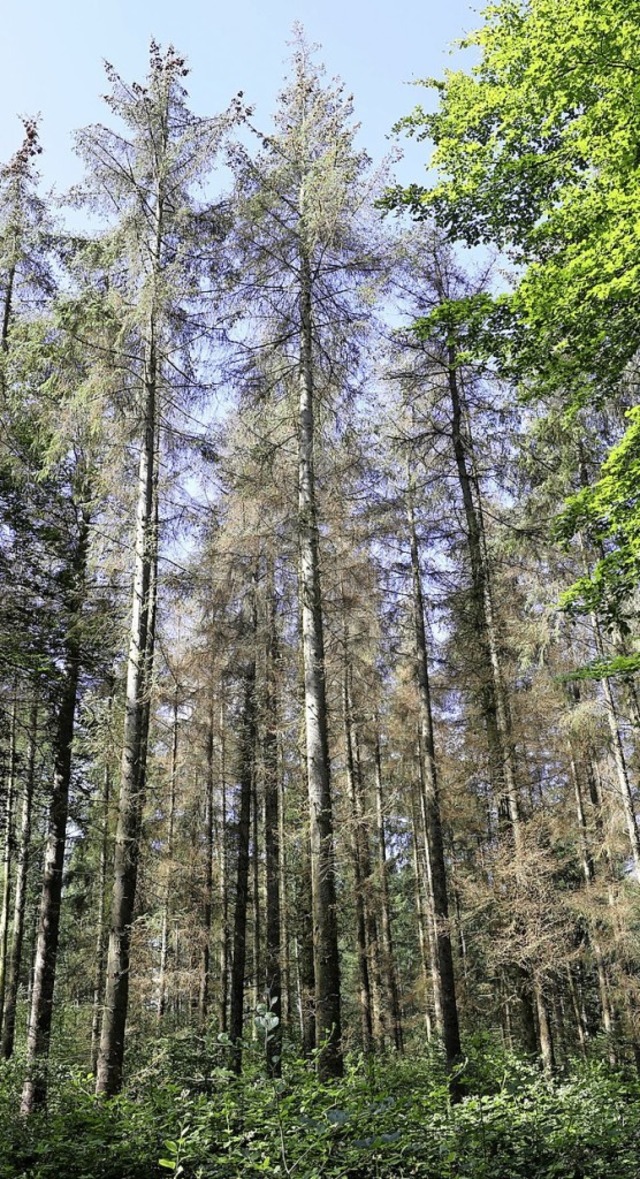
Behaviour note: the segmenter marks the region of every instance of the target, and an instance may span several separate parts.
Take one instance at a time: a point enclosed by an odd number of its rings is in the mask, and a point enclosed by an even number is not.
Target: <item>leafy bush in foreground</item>
[[[267,1079],[258,1061],[247,1060],[247,1074],[240,1080],[228,1073],[222,1047],[189,1036],[158,1043],[154,1057],[141,1064],[126,1094],[109,1102],[92,1097],[90,1078],[65,1070],[56,1079],[56,1097],[47,1112],[26,1121],[17,1117],[18,1068],[5,1067],[0,1094],[0,1179],[155,1179],[172,1174],[188,1179],[243,1179],[263,1175],[315,1179],[633,1179],[640,1174],[640,1086],[598,1063],[576,1066],[571,1074],[549,1082],[529,1063],[487,1047],[472,1055],[465,1070],[469,1096],[451,1110],[438,1058],[352,1060],[344,1080],[322,1086],[303,1061],[289,1061],[282,1080]]]

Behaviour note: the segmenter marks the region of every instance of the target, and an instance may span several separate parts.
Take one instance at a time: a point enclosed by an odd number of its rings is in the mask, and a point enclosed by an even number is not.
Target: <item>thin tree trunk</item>
[[[581,1003],[576,982],[572,968],[569,964],[566,969],[569,991],[579,1049],[582,1057],[586,1060],[587,1054],[587,1038],[588,1034],[584,1014],[584,1007]]]
[[[429,1002],[431,995],[436,1026],[439,1030],[442,1025],[442,1012],[440,994],[434,987],[434,978],[431,964],[435,956],[435,931],[426,911],[425,891],[427,874],[427,867],[424,861],[424,835],[421,817],[418,819],[418,805],[415,796],[416,792],[412,788],[411,797],[412,840],[412,853],[415,888],[415,900],[422,980],[423,998],[423,1010],[428,1043],[433,1039],[433,1024]]]
[[[456,346],[448,346],[447,372],[452,413],[452,442],[467,527],[467,543],[471,570],[474,620],[480,654],[483,709],[493,785],[499,800],[504,798],[517,856],[521,850],[521,822],[509,712],[504,687],[496,631],[492,590],[487,558],[486,541],[477,485],[473,475],[470,439],[465,436],[462,398],[458,380],[458,362]]]
[[[370,980],[364,890],[364,868],[362,862],[362,843],[361,820],[357,798],[358,788],[353,735],[353,722],[348,677],[347,652],[345,640],[345,664],[343,674],[343,716],[346,757],[347,786],[350,805],[351,851],[354,875],[357,952],[358,962],[362,1046],[365,1054],[371,1054],[373,1046],[372,990]]]
[[[276,689],[277,661],[278,651],[275,589],[273,563],[268,557],[266,587],[266,630],[263,757],[264,767],[264,799],[266,910],[265,998],[268,1008],[268,1013],[277,1023],[266,1029],[266,1057],[268,1073],[272,1076],[281,1076],[282,1028],[281,909],[281,858],[280,851],[281,827],[278,755],[278,707]]]
[[[452,1100],[459,1100],[463,1093],[456,1073],[461,1057],[461,1052],[448,907],[447,883],[439,799],[429,677],[419,548],[410,486],[408,496],[408,519],[413,585],[413,603],[416,670],[420,711],[420,749],[423,772],[420,795],[420,801],[425,830],[425,851],[428,868],[428,892],[431,920],[435,931],[434,987],[439,989],[441,1002],[442,1022],[441,1032],[447,1065],[450,1072],[450,1085]]]
[[[167,826],[166,876],[162,910],[158,1012],[159,1020],[165,1016],[167,1005],[167,977],[169,934],[169,925],[174,848],[176,795],[178,755],[178,685],[176,681],[174,688],[170,774],[169,807]]]
[[[7,285],[2,314],[2,324],[0,332],[0,349],[5,356],[9,349],[9,332],[11,320],[16,269],[15,263],[12,263],[9,268],[7,276]],[[0,364],[0,392],[5,393],[6,381],[4,364]]]
[[[316,1035],[314,953],[311,872],[308,855],[304,853],[300,871],[300,884],[297,905],[299,932],[296,939],[299,988],[299,1007],[303,1054],[306,1059],[311,1059],[317,1046]]]
[[[210,1001],[211,949],[211,936],[213,905],[214,812],[214,719],[212,710],[207,724],[205,753],[206,759],[205,786],[205,820],[204,877],[202,919],[202,932],[203,940],[200,969],[200,978],[198,1002],[199,1023],[204,1026],[208,1017]]]
[[[111,800],[111,769],[109,765],[105,766],[102,806],[102,827],[99,864],[97,929],[95,948],[95,974],[91,1037],[91,1071],[96,1076],[100,1041],[100,1029],[104,996],[107,947],[107,930],[106,926],[107,908],[107,884],[109,849],[109,816]]]
[[[581,784],[574,752],[570,745],[569,750],[570,771],[573,784],[580,840],[582,869],[587,889],[591,888],[596,878],[595,865],[590,846]],[[588,935],[596,966],[599,996],[601,1005],[603,1030],[609,1037],[613,1030],[613,1021],[605,959],[595,923],[590,921]]]
[[[8,956],[7,979],[2,1036],[2,1053],[6,1060],[13,1055],[17,1001],[24,935],[27,881],[31,843],[32,808],[35,780],[36,753],[37,749],[38,697],[37,689],[31,707],[26,774],[22,802],[20,832],[17,857],[12,938]]]
[[[85,594],[85,582],[89,536],[88,518],[83,513],[71,565],[73,587],[67,607],[67,630],[64,674],[60,687],[53,751],[53,779],[45,854],[43,883],[40,903],[27,1046],[27,1074],[22,1091],[21,1112],[28,1115],[46,1101],[46,1068],[49,1052],[60,923],[60,914],[72,763],[72,746],[80,669],[82,656],[79,638],[80,623]]]
[[[258,790],[257,758],[252,781],[251,802],[252,821],[251,854],[252,884],[251,894],[253,919],[252,934],[252,965],[254,998],[253,1005],[254,1011],[261,1001],[263,981],[262,972],[262,907],[260,869],[260,806]],[[257,1032],[257,1025],[254,1024],[254,1036]]]
[[[636,879],[640,882],[640,832],[635,811],[624,750],[621,738],[617,709],[614,699],[610,679],[606,676],[602,681],[604,698],[618,785]],[[597,648],[600,658],[604,658],[604,650],[598,621],[593,617]]]
[[[492,585],[478,478],[473,468],[473,451],[471,438],[464,426],[464,404],[458,378],[458,356],[455,344],[448,343],[446,364],[452,414],[451,423],[453,449],[467,527],[467,543],[471,571],[474,631],[478,646],[482,679],[481,697],[487,740],[490,772],[499,814],[505,814],[513,844],[516,876],[522,880],[524,847],[519,795],[509,705],[503,679],[495,616]],[[533,983],[524,969],[520,969],[521,1014],[525,1048],[535,1040],[532,999]],[[539,1003],[544,1004],[544,994],[539,988]]]
[[[255,705],[256,671],[255,659],[251,659],[245,671],[243,705],[240,738],[240,757],[239,778],[240,792],[237,831],[237,857],[232,966],[231,975],[229,1032],[232,1045],[231,1056],[231,1065],[234,1072],[239,1075],[242,1067],[242,1038],[244,1023],[244,1005],[249,867],[249,850],[251,826],[251,807],[252,789],[255,769],[256,727]]]
[[[299,466],[298,483],[299,580],[302,618],[302,644],[304,675],[304,707],[310,819],[310,841],[314,947],[316,1038],[318,1049],[318,1072],[322,1081],[342,1074],[340,972],[337,925],[333,825],[327,719],[323,626],[314,466],[314,393],[312,343],[311,276],[309,259],[301,252],[299,408],[298,419]]]
[[[547,1006],[543,992],[542,980],[534,973],[533,980],[533,994],[538,1024],[540,1056],[545,1072],[550,1075],[555,1069],[555,1059],[553,1042]]]
[[[108,1096],[116,1094],[122,1086],[125,1032],[128,1008],[131,929],[134,913],[146,779],[151,684],[154,652],[158,540],[157,529],[157,452],[156,447],[158,362],[153,328],[145,360],[145,410],[144,433],[139,462],[133,598],[127,672],[120,794],[114,853],[113,884],[105,998],[97,1073],[96,1093]]]
[[[229,891],[227,811],[226,756],[226,706],[223,698],[220,705],[220,817],[219,850],[219,886],[221,910],[220,944],[219,951],[220,985],[220,1029],[224,1034],[228,1027],[229,955]]]
[[[9,759],[5,798],[5,835],[3,851],[3,871],[2,892],[0,896],[0,1032],[2,1027],[4,1009],[7,968],[7,959],[11,889],[12,864],[14,848],[14,809],[16,789],[17,765],[17,683],[14,688],[9,737]]]
[[[285,789],[284,758],[279,744],[278,798],[278,820],[279,830],[278,841],[279,905],[281,936],[280,960],[281,968],[281,994],[282,1022],[284,1026],[288,1026],[292,1011],[292,991],[290,954],[289,911],[287,889],[287,856],[285,834],[286,796]]]
[[[384,812],[381,755],[379,735],[376,727],[374,756],[375,762],[376,828],[376,845],[380,894],[379,906],[381,925],[382,970],[387,990],[387,1005],[390,1013],[394,1047],[399,1052],[403,1052],[403,1031],[393,944],[386,839]]]

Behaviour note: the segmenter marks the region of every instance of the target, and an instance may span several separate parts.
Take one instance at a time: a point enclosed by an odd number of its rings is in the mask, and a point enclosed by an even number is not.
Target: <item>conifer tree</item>
[[[311,50],[299,29],[295,33],[291,76],[280,98],[274,134],[262,136],[262,149],[255,160],[239,149],[234,155],[239,205],[239,249],[245,278],[239,290],[254,326],[257,347],[273,349],[279,358],[280,382],[296,400],[295,424],[298,446],[298,581],[300,602],[307,776],[309,794],[314,953],[316,1033],[321,1076],[340,1075],[342,1068],[340,983],[335,884],[335,860],[326,689],[324,625],[317,477],[319,426],[332,398],[343,394],[357,367],[356,326],[364,310],[357,288],[379,268],[372,233],[365,247],[362,221],[363,203],[371,191],[367,158],[355,149],[351,102],[338,84],[324,85],[320,68],[314,64]]]
[[[158,466],[163,423],[169,415],[172,395],[185,400],[196,385],[192,342],[201,336],[203,320],[200,279],[205,261],[211,268],[222,233],[221,211],[195,203],[191,189],[211,167],[222,136],[241,112],[237,102],[224,117],[200,119],[188,111],[182,80],[189,70],[171,45],[165,52],[152,40],[147,84],[125,83],[110,65],[106,67],[111,89],[106,102],[125,127],[122,132],[98,125],[78,133],[77,148],[87,167],[87,181],[77,200],[116,215],[117,221],[103,243],[113,259],[109,278],[123,342],[117,360],[130,397],[130,435],[138,453],[133,589],[127,670],[125,717],[104,1014],[97,1074],[97,1092],[113,1094],[121,1087],[130,966],[130,932],[134,911],[140,834],[145,788],[157,598],[158,526]]]

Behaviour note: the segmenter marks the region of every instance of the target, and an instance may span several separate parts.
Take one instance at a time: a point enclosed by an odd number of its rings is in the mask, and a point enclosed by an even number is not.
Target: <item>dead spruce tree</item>
[[[238,250],[244,276],[240,294],[247,316],[246,340],[259,342],[256,347],[273,350],[280,359],[278,383],[296,403],[298,572],[304,688],[304,723],[309,804],[315,984],[316,1043],[319,1049],[319,1073],[325,1078],[342,1072],[340,974],[336,909],[333,819],[325,673],[321,538],[318,504],[317,470],[321,422],[336,395],[342,395],[357,366],[357,328],[365,314],[357,290],[379,268],[372,229],[364,245],[363,208],[373,193],[367,158],[355,148],[351,101],[338,83],[326,85],[301,32],[295,31],[291,73],[276,113],[274,135],[261,137],[262,149],[254,160],[240,149],[234,154],[239,218]]]
[[[193,339],[202,335],[204,313],[199,280],[206,265],[209,275],[215,268],[214,256],[224,232],[220,209],[196,205],[192,188],[211,168],[221,138],[241,113],[237,102],[219,119],[198,118],[188,110],[182,80],[187,73],[183,59],[170,47],[164,52],[152,41],[146,84],[124,82],[110,65],[106,70],[111,89],[106,102],[124,127],[120,132],[98,124],[78,134],[78,149],[87,166],[87,180],[79,198],[91,207],[117,214],[103,244],[112,259],[109,280],[113,312],[121,321],[121,352],[118,358],[128,396],[131,443],[138,455],[132,601],[127,662],[124,733],[104,1009],[96,1089],[110,1096],[121,1086],[128,1001],[130,932],[134,909],[146,772],[157,592],[158,530],[158,472],[163,430],[174,400],[187,398],[197,382],[193,357]]]

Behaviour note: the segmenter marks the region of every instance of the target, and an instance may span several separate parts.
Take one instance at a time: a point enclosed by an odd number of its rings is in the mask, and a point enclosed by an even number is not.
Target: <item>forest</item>
[[[394,180],[394,158],[374,162],[362,146],[354,100],[298,26],[292,34],[287,75],[271,122],[263,127],[241,91],[221,113],[200,117],[189,107],[187,62],[176,48],[151,41],[146,78],[129,82],[107,63],[103,121],[74,134],[85,179],[63,198],[44,192],[37,167],[44,143],[38,119],[25,117],[0,181],[0,1179],[230,1179],[263,1175],[315,1179],[629,1179],[640,1176],[640,648],[638,626],[640,567],[640,5],[637,0],[494,0],[467,41],[473,64],[424,83],[424,100],[394,130],[424,147],[424,174],[407,187]]]

